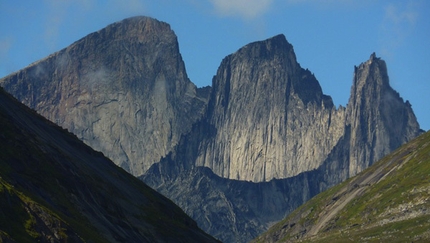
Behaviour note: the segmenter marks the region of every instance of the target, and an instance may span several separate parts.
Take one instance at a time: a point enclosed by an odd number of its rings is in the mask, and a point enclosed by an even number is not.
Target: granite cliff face
[[[192,166],[202,166],[210,168],[215,174],[225,178],[258,182],[291,177],[303,172],[315,169],[322,165],[325,161],[340,160],[348,164],[344,178],[354,175],[402,144],[419,135],[421,131],[409,103],[402,100],[397,92],[390,87],[385,62],[372,54],[369,60],[355,68],[354,79],[349,102],[346,109],[342,107],[335,108],[330,97],[323,94],[320,85],[310,71],[302,69],[297,61],[292,47],[282,34],[264,41],[249,44],[223,60],[217,73],[213,80],[212,91],[205,117],[194,125],[195,128],[187,138],[187,142],[182,144],[186,153],[177,160],[191,161]],[[175,156],[180,153],[172,153],[172,159],[176,160]]]
[[[94,151],[70,133],[37,114],[14,99],[0,88],[0,242],[204,242],[218,242],[198,228],[196,223],[179,208],[170,201],[113,163],[99,152]]]
[[[343,108],[336,110],[330,97],[323,94],[318,82],[310,71],[302,69],[297,62],[292,46],[288,43],[283,35],[279,35],[267,40],[249,44],[223,60],[213,81],[213,90],[211,95],[205,122],[217,131],[209,137],[205,138],[201,144],[194,165],[209,167],[218,175],[225,178],[257,182],[268,181],[274,178],[287,178],[318,167],[324,160],[343,134],[344,115]]]
[[[68,47],[1,80],[1,85],[18,99],[45,117],[70,131],[96,150],[101,151],[116,163],[134,175],[141,175],[154,163],[167,154],[177,142],[182,133],[188,132],[192,123],[201,116],[205,107],[207,97],[200,96],[194,84],[189,81],[179,50],[176,36],[167,24],[147,17],[135,17],[115,23],[76,42]]]
[[[398,93],[390,87],[386,63],[373,53],[369,60],[355,68],[353,83],[351,90],[351,94],[347,108],[346,125],[350,127],[350,162],[349,175],[353,176],[403,144],[415,137],[421,132],[415,116],[408,101],[404,102]]]
[[[144,174],[141,179],[177,203],[209,233],[227,242],[243,242],[251,239],[316,194],[354,175],[394,149],[422,132],[411,109],[389,85],[385,63],[374,55],[355,70],[351,97],[346,108],[334,106],[330,97],[324,94],[312,72],[299,67],[293,48],[282,35],[247,45],[223,60],[212,83],[212,88],[197,89],[187,78],[175,36],[167,24],[143,17],[136,17],[116,23],[88,36],[57,53],[1,80],[0,84],[17,98],[51,120],[61,125],[135,175]]]
[[[209,233],[227,242],[246,242],[253,238],[253,234],[267,228],[315,195],[361,171],[399,146],[422,133],[409,103],[405,103],[389,85],[385,62],[371,54],[370,59],[355,69],[351,98],[346,108],[335,108],[329,96],[324,96],[319,85],[309,71],[301,69],[297,62],[292,48],[282,35],[267,40],[249,44],[223,60],[214,79],[206,117],[192,126],[191,132],[183,137],[176,148],[158,163],[153,165],[141,179],[177,203]],[[202,168],[210,168],[216,175],[201,174]],[[257,183],[243,183],[244,179]],[[234,179],[225,181],[219,177]],[[223,222],[221,227],[218,222]]]

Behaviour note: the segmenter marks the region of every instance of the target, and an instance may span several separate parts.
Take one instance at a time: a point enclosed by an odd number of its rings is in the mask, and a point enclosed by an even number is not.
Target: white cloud
[[[210,0],[210,1],[215,9],[216,13],[217,13],[223,16],[238,16],[245,19],[252,19],[265,14],[270,8],[274,0]]]
[[[358,9],[364,6],[366,6],[370,4],[374,4],[374,0],[362,0],[358,1],[354,0],[279,0],[289,5],[296,5],[305,4],[308,6],[313,7],[317,7],[321,9],[343,8],[352,9]]]
[[[418,16],[416,9],[414,9],[414,5],[409,4],[406,6],[397,6],[393,4],[391,4],[385,7],[385,16],[384,21],[390,25],[392,25],[396,27],[398,27],[402,25],[406,25],[411,26],[415,24]]]
[[[287,3],[292,4],[301,4],[305,3],[322,4],[349,4],[354,3],[354,0],[286,0]]]
[[[60,28],[63,22],[67,12],[67,10],[71,3],[72,2],[68,0],[62,1],[49,0],[45,0],[46,7],[48,8],[48,15],[46,16],[44,32],[44,40],[46,45],[50,47],[51,51],[55,49],[56,47],[58,37]]]
[[[10,50],[12,46],[13,40],[11,37],[7,37],[7,38],[0,39],[0,57],[4,57],[4,56],[8,55],[9,51]]]
[[[47,13],[45,21],[44,34],[44,39],[45,43],[52,51],[56,49],[58,42],[60,30],[65,21],[70,18],[79,16],[79,13],[89,11],[93,9],[96,3],[96,0],[44,0],[45,6]],[[70,10],[73,9],[73,11]]]
[[[45,44],[52,50],[56,51],[61,28],[65,25],[71,26],[75,22],[82,24],[82,21],[90,22],[106,16],[113,21],[117,21],[120,16],[125,18],[135,15],[142,14],[145,10],[145,0],[109,0],[105,1],[101,4],[96,0],[44,0],[45,6],[47,10],[47,16],[45,16],[45,21],[44,36]]]
[[[0,39],[0,78],[13,71],[10,60],[10,49],[12,48],[13,42],[13,38],[11,37],[8,37]]]
[[[412,32],[420,15],[418,14],[420,6],[419,2],[415,1],[407,1],[396,4],[391,3],[387,5],[384,10],[384,17],[381,24],[380,29],[380,40],[382,47],[383,45],[382,51],[384,55],[388,56],[392,56],[393,51],[403,44],[405,40]]]

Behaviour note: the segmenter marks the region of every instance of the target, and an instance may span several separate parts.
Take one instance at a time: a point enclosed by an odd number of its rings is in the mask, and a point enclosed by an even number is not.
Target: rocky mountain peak
[[[342,115],[333,117],[328,114],[332,112],[333,105],[330,97],[324,95],[318,82],[311,72],[302,68],[297,61],[293,47],[286,39],[284,35],[278,35],[266,40],[250,43],[224,59],[221,63],[216,75],[213,80],[212,90],[205,122],[214,128],[215,133],[204,142],[195,156],[196,165],[209,167],[219,176],[233,179],[246,180],[257,182],[270,180],[274,178],[286,178],[297,174],[305,170],[316,168],[325,158],[337,139],[338,134],[328,138],[330,142],[323,142],[317,139],[310,139],[327,128],[327,123],[333,129],[343,125]],[[322,143],[328,146],[315,151],[308,150],[303,148],[308,147],[317,148]],[[314,121],[315,117],[319,117],[322,124]],[[301,129],[308,126],[319,128],[312,129]],[[299,149],[301,154],[296,156]]]
[[[347,125],[351,127],[351,153],[350,176],[354,175],[404,143],[417,136],[422,132],[419,128],[419,125],[409,103],[403,101],[398,92],[390,86],[386,63],[373,53],[368,60],[355,67],[353,83],[351,90],[351,94],[347,108]]]
[[[228,242],[240,242],[266,227],[317,193],[353,175],[421,132],[411,109],[389,85],[385,62],[373,55],[355,69],[351,98],[346,108],[335,108],[330,97],[324,94],[315,76],[308,70],[301,67],[297,61],[292,45],[281,35],[249,44],[223,59],[212,82],[212,88],[198,89],[188,80],[175,35],[167,24],[151,19],[137,17],[118,22],[90,35],[35,65],[0,80],[2,86],[20,100],[51,120],[66,128],[97,150],[101,151],[116,163],[135,175],[146,173],[142,178],[181,206],[212,234]],[[204,201],[211,201],[215,207],[206,207]]]
[[[147,17],[133,17],[112,24],[79,40],[68,47],[29,67],[0,80],[0,84],[22,102],[52,121],[74,133],[81,139],[96,150],[101,151],[116,163],[134,175],[141,175],[154,163],[167,154],[176,144],[182,134],[188,132],[195,120],[200,118],[206,106],[207,96],[201,96],[194,84],[188,79],[175,34],[166,23]]]
[[[284,80],[285,70],[287,66],[289,72],[294,72],[297,67],[296,57],[293,50],[292,45],[287,42],[284,35],[278,35],[274,37],[266,40],[251,43],[241,48],[234,53],[224,58],[212,83],[213,90],[209,110],[210,111],[216,107],[226,109],[231,101],[238,98],[246,102],[250,101],[255,96],[248,91],[259,87],[263,88],[266,92],[270,92],[276,85],[278,89],[284,86],[280,92],[285,92],[288,80]],[[272,75],[278,75],[277,79],[272,79]]]
[[[366,85],[373,85],[373,87],[380,86],[390,87],[388,80],[388,74],[386,65],[385,61],[377,57],[375,53],[372,53],[368,61],[361,63],[357,68],[355,65],[354,72],[353,88],[352,92],[356,93],[360,90]]]
[[[113,40],[117,41],[123,39],[137,37],[140,42],[146,41],[150,41],[157,37],[161,37],[167,35],[175,39],[175,35],[171,29],[169,24],[155,19],[143,16],[136,16],[119,21],[107,26],[99,31],[94,33],[96,36],[97,34],[106,35],[102,37],[106,37],[111,36],[120,37]]]
[[[230,96],[234,93],[239,96],[239,91],[242,100],[251,99],[256,96],[251,96],[247,94],[250,89],[261,88],[266,92],[277,94],[286,97],[278,97],[282,99],[286,98],[290,95],[298,96],[302,103],[306,106],[309,102],[313,101],[319,104],[323,101],[330,107],[333,105],[330,97],[323,94],[321,86],[312,73],[307,69],[303,69],[297,61],[293,46],[288,42],[283,34],[281,34],[265,40],[251,43],[241,48],[234,53],[224,58],[213,81],[212,88],[213,86],[212,98],[209,107],[214,107],[221,104],[223,107],[229,103],[227,99],[235,99]],[[273,98],[266,98],[269,100]]]
[[[239,55],[250,58],[272,58],[276,55],[281,55],[286,53],[291,54],[292,60],[290,60],[296,62],[296,57],[294,53],[293,46],[288,42],[283,34],[280,34],[268,39],[251,43],[238,50],[234,55]]]
[[[180,205],[212,234],[227,242],[246,242],[252,234],[271,224],[316,194],[356,174],[396,148],[420,134],[421,132],[408,102],[404,103],[396,91],[390,87],[385,62],[373,54],[369,60],[356,67],[350,99],[347,108],[335,108],[329,96],[324,95],[318,82],[309,70],[302,69],[293,56],[293,48],[268,48],[279,38],[279,43],[285,43],[280,37],[249,44],[223,60],[213,81],[213,87],[206,118],[194,125],[192,132],[183,138],[172,154],[152,166],[142,179]],[[213,205],[212,210],[199,205]],[[201,175],[202,171],[209,171],[211,175]],[[255,218],[262,221],[254,224]],[[224,222],[221,227],[217,222]]]

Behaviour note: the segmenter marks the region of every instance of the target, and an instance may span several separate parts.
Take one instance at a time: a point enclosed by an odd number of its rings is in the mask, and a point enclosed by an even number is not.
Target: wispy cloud
[[[410,3],[406,5],[406,8],[402,8],[405,6],[397,6],[393,4],[388,5],[385,9],[385,20],[392,24],[396,25],[396,26],[404,24],[410,25],[414,25],[416,22],[418,15],[416,9],[413,8],[415,7],[410,1]]]
[[[65,1],[45,0],[45,3],[48,9],[48,15],[46,16],[44,32],[44,40],[47,46],[50,46],[53,50],[57,43],[59,32],[60,27],[63,22],[71,2],[67,0]]]
[[[346,3],[354,1],[352,0],[286,0],[287,3],[295,4],[304,3]]]
[[[222,16],[238,16],[244,19],[252,19],[260,16],[265,14],[270,8],[274,1],[272,0],[214,0],[210,0],[214,8],[216,13]]]
[[[384,55],[391,56],[394,50],[400,46],[404,43],[406,38],[411,34],[416,24],[419,17],[419,9],[420,5],[418,1],[406,1],[395,4],[393,3],[386,5],[384,12],[384,17],[380,26],[380,40],[382,47],[383,45],[382,51]]]
[[[3,57],[7,56],[11,47],[12,47],[13,39],[10,37],[6,38],[4,38],[0,39],[0,56],[2,60],[3,58]]]
[[[80,78],[81,85],[86,88],[92,90],[94,90],[101,86],[108,84],[113,81],[112,80],[112,76],[111,71],[110,71],[106,68],[104,66],[100,66],[102,67],[99,67],[95,70],[88,70],[88,72],[82,76],[81,80]]]
[[[93,10],[97,4],[96,0],[44,0],[44,4],[46,11],[43,36],[45,43],[52,51],[56,49],[60,35],[61,29],[67,21],[76,21],[83,13],[87,13]]]
[[[291,4],[301,4],[308,3],[322,5],[330,4],[343,5],[349,5],[357,2],[358,1],[350,0],[285,0],[286,3]]]
[[[13,43],[13,38],[11,37],[7,37],[0,39],[0,78],[2,77],[13,70],[11,66],[10,57],[10,51],[12,47]]]
[[[145,0],[105,0],[101,6],[98,0],[44,0],[45,7],[47,10],[47,15],[45,19],[44,38],[46,45],[52,49],[56,49],[57,44],[61,30],[65,25],[69,26],[73,26],[73,21],[80,23],[84,21],[90,22],[101,18],[110,20],[111,21],[116,21],[120,17],[128,17],[135,15],[142,14],[146,10],[145,5]]]

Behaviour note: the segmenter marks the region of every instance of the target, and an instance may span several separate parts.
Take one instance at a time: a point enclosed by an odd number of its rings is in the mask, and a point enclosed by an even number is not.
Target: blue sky
[[[186,65],[188,76],[198,86],[209,85],[222,59],[246,44],[282,33],[294,47],[298,61],[302,67],[310,69],[318,79],[325,94],[331,95],[336,105],[346,105],[349,97],[354,67],[367,60],[372,52],[386,61],[391,84],[405,100],[409,100],[422,128],[426,130],[430,130],[430,114],[428,106],[430,99],[430,1],[424,0],[256,0],[74,0],[0,0],[0,78],[23,68],[31,63],[62,49],[79,39],[112,23],[131,16],[144,15],[169,23],[177,35],[181,53]]]

